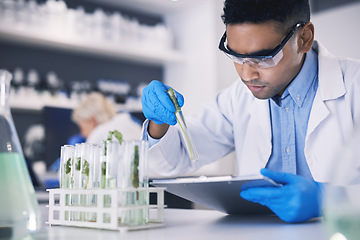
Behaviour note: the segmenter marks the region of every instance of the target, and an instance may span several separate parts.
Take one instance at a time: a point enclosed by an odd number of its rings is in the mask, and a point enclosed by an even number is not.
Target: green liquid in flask
[[[0,239],[5,238],[18,238],[26,236],[29,233],[35,232],[39,228],[40,220],[35,192],[30,180],[26,164],[22,154],[12,152],[4,153],[0,153],[0,175],[3,182],[0,185]]]

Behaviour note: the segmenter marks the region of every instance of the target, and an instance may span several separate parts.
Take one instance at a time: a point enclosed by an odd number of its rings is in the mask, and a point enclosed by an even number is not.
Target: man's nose
[[[243,80],[244,81],[251,81],[251,80],[259,78],[259,73],[256,68],[250,65],[249,63],[245,62],[244,62],[242,66],[242,70],[241,77]]]

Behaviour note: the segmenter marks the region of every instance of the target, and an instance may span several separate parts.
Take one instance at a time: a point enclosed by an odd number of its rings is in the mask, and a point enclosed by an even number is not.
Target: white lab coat
[[[183,146],[179,129],[175,126],[171,126],[163,138],[149,150],[149,163],[152,169],[163,175],[170,176],[196,170],[201,166],[216,160],[235,150],[238,166],[238,175],[259,174],[260,169],[266,166],[272,151],[270,116],[268,100],[262,100],[256,99],[244,84],[238,80],[228,88],[219,93],[214,101],[206,105],[199,117],[186,119],[200,157],[197,163],[192,163],[189,159]],[[322,182],[328,182],[333,166],[332,160],[337,150],[349,137],[355,126],[360,124],[360,61],[338,58],[329,53],[322,45],[315,41],[313,47],[319,58],[319,80],[318,89],[311,110],[305,142],[305,156],[314,180]],[[143,137],[147,128],[147,121],[144,125]]]
[[[110,131],[118,130],[123,136],[123,140],[136,140],[140,139],[141,135],[141,126],[132,119],[130,113],[119,113],[112,118],[108,121],[97,126],[90,134],[86,140],[87,143],[98,144],[107,139]]]

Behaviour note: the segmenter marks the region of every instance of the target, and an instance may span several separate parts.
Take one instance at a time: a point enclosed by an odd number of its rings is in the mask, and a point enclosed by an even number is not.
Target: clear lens
[[[265,58],[261,59],[253,58],[240,58],[229,54],[225,54],[236,63],[243,65],[245,63],[246,63],[253,67],[258,68],[270,68],[275,66],[279,63],[283,56],[283,53],[281,49],[273,58]]]

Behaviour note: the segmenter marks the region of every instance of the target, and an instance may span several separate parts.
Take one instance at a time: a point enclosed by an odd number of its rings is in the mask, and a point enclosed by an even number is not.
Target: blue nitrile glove
[[[167,91],[170,87],[154,79],[149,85],[144,88],[141,100],[143,112],[146,118],[156,123],[157,124],[161,124],[166,123],[170,125],[174,125],[177,123],[175,115],[175,107],[170,98]],[[178,103],[181,108],[184,103],[184,99],[182,95],[175,91]]]
[[[322,201],[321,184],[312,180],[307,179],[301,176],[282,172],[277,172],[266,169],[262,169],[261,174],[273,180],[278,183],[280,183],[284,186],[278,187],[273,187],[253,188],[245,190],[240,193],[241,197],[249,201],[259,203],[266,206],[270,209],[281,219],[286,222],[302,222],[321,215],[321,205]]]

